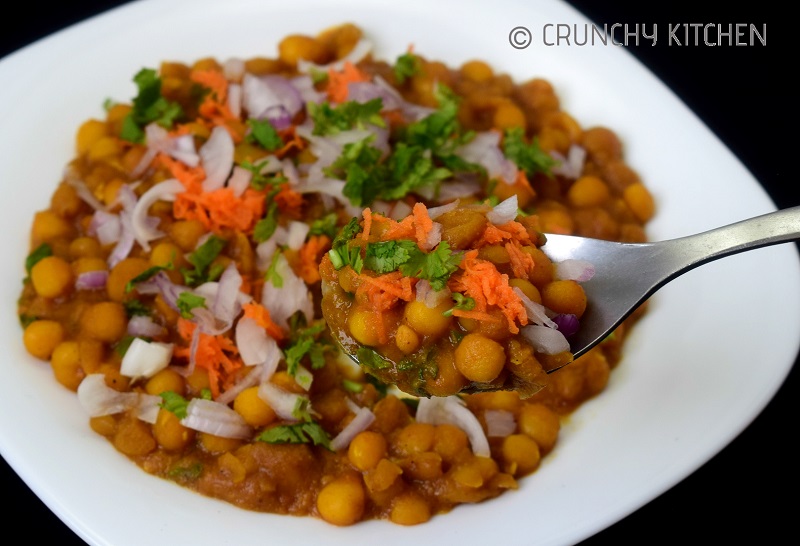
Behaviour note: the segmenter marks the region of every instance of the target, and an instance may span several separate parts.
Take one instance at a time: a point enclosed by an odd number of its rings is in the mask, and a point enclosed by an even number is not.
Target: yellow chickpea
[[[437,425],[435,429],[435,439],[432,447],[433,451],[441,456],[443,461],[450,463],[454,461],[460,453],[469,448],[469,442],[466,433],[461,429],[453,425],[445,424],[441,425]]]
[[[360,480],[351,476],[344,476],[335,479],[323,487],[317,498],[317,508],[322,518],[329,523],[340,526],[351,525],[360,521],[363,516],[365,507],[365,492]]]
[[[54,298],[65,295],[72,289],[74,281],[74,276],[70,264],[65,260],[56,256],[49,256],[37,262],[31,270],[31,281],[36,292],[41,296],[47,298]]]
[[[423,302],[414,300],[408,303],[404,310],[404,319],[411,328],[418,333],[427,336],[440,336],[448,332],[451,327],[452,319],[450,316],[444,316],[443,313],[449,310],[452,306],[452,302],[448,301],[443,302],[436,307],[430,308]]]
[[[573,314],[580,318],[585,311],[587,303],[586,295],[580,284],[573,280],[556,280],[544,286],[541,293],[543,305],[557,313]]]
[[[527,121],[525,115],[521,109],[512,102],[508,101],[500,104],[496,109],[493,116],[493,124],[495,128],[502,130],[512,128],[525,128]]]
[[[91,145],[88,150],[87,156],[89,160],[93,162],[110,158],[119,154],[121,150],[120,143],[116,137],[108,136],[103,136],[93,143]]]
[[[174,392],[181,395],[185,394],[185,379],[181,374],[174,370],[169,368],[165,368],[149,378],[145,384],[145,389],[148,394],[155,395],[159,395],[165,392]]]
[[[633,183],[625,188],[623,192],[623,197],[626,203],[634,214],[641,222],[645,222],[651,219],[655,210],[654,200],[648,189],[642,183]]]
[[[76,149],[79,156],[87,153],[91,146],[101,138],[107,135],[107,127],[105,122],[99,120],[91,119],[83,123],[78,129],[76,137]]]
[[[98,240],[91,237],[78,237],[71,242],[69,248],[69,254],[72,259],[85,258],[95,258],[103,256],[102,248]]]
[[[36,320],[26,327],[23,334],[23,343],[29,353],[37,358],[45,360],[50,359],[54,349],[64,340],[66,333],[64,328],[61,323],[51,320]]]
[[[112,301],[122,302],[133,296],[132,293],[128,293],[126,289],[128,282],[148,269],[150,265],[148,260],[141,258],[130,257],[122,260],[118,263],[110,270],[106,285],[107,294]]]
[[[415,525],[426,522],[431,518],[431,511],[427,502],[422,496],[417,493],[411,492],[406,492],[395,498],[390,514],[390,520],[394,523],[402,525]]]
[[[355,467],[362,471],[374,469],[382,458],[386,457],[387,449],[387,443],[385,438],[381,433],[370,431],[363,431],[356,436],[351,442],[348,449],[348,459]]]
[[[490,382],[498,376],[505,366],[505,351],[502,345],[489,338],[477,333],[466,334],[455,350],[455,366],[468,380],[478,382]]]
[[[560,420],[559,415],[543,404],[537,403],[530,403],[524,405],[519,412],[518,425],[520,431],[530,437],[536,442],[543,453],[549,452],[555,445],[560,429]]]
[[[52,353],[50,361],[52,369],[57,381],[71,390],[77,390],[78,387],[85,375],[80,365],[80,355],[78,342],[74,341],[64,341],[56,346]]]
[[[171,239],[185,252],[190,252],[196,247],[199,240],[206,232],[206,230],[202,223],[197,220],[188,220],[186,221],[177,221],[170,225],[168,229]]]
[[[80,322],[81,332],[88,337],[101,341],[109,343],[114,343],[123,337],[126,333],[128,320],[123,305],[117,302],[106,301],[93,304],[86,309],[82,314],[80,318]]]
[[[283,39],[279,44],[278,48],[280,60],[290,66],[296,66],[299,60],[306,60],[314,62],[320,62],[324,60],[325,49],[319,41],[312,37],[301,35],[290,35]]]
[[[538,467],[541,457],[538,444],[531,438],[523,434],[513,434],[504,438],[502,445],[502,452],[503,458],[506,464],[506,471],[513,475],[522,475],[527,474],[533,471]]]
[[[356,309],[348,316],[348,326],[351,334],[360,344],[368,346],[377,346],[380,342],[380,338],[379,333],[376,327],[376,320],[382,319],[374,313],[365,309]]]
[[[610,197],[610,190],[607,184],[598,177],[589,175],[578,178],[570,187],[567,192],[567,198],[570,204],[575,207],[586,207],[599,206],[607,202]]]
[[[33,244],[37,245],[42,242],[48,242],[60,238],[66,237],[73,233],[73,229],[69,222],[59,216],[55,212],[48,210],[36,212],[32,225],[31,234]]]
[[[467,79],[476,82],[485,82],[491,79],[494,75],[493,69],[485,62],[478,60],[471,60],[464,63],[461,67],[462,76]]]
[[[178,451],[184,448],[194,439],[195,435],[194,431],[182,425],[179,418],[173,413],[164,409],[160,409],[157,418],[156,422],[153,426],[153,435],[157,443],[166,450],[174,451]]]
[[[432,424],[415,422],[410,424],[405,427],[397,434],[393,440],[394,449],[399,453],[403,455],[408,455],[421,452],[430,451],[434,444],[435,438],[435,428]]]
[[[254,427],[262,427],[271,423],[276,419],[276,415],[273,409],[262,399],[258,395],[258,387],[254,386],[246,389],[239,393],[234,401],[234,410],[237,411],[248,424]]]
[[[206,451],[213,454],[218,454],[232,451],[241,446],[242,441],[238,439],[221,437],[207,433],[199,432],[197,436],[202,447]]]
[[[84,273],[95,271],[102,271],[107,270],[107,262],[103,258],[97,257],[82,257],[72,261],[72,266],[73,272],[76,277]]]
[[[411,354],[418,349],[420,342],[419,336],[412,328],[402,323],[398,328],[395,334],[395,345],[405,354]]]
[[[152,427],[148,424],[135,417],[131,416],[123,419],[119,424],[113,439],[114,446],[122,453],[129,456],[137,456],[144,455],[154,450],[157,445],[152,433]]]
[[[537,303],[541,303],[542,301],[541,295],[539,289],[532,283],[529,280],[514,278],[509,280],[509,285],[513,288],[515,287],[520,289],[528,298]]]

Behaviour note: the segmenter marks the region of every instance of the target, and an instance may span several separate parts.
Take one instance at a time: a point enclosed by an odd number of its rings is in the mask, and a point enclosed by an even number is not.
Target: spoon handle
[[[681,273],[698,266],[723,257],[750,250],[767,246],[800,239],[800,206],[798,206],[755,217],[700,233],[664,242],[673,247],[677,261],[672,265]]]

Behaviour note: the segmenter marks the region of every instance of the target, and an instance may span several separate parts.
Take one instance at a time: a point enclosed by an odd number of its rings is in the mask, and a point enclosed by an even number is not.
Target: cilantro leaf
[[[29,275],[33,266],[44,258],[53,255],[52,247],[48,243],[43,243],[40,245],[28,255],[25,262],[25,269]]]
[[[151,312],[149,308],[145,304],[139,300],[134,298],[130,298],[132,299],[124,300],[123,304],[127,317],[130,318],[136,316],[150,316]]]
[[[166,128],[170,128],[176,119],[180,118],[183,114],[183,110],[178,103],[167,100],[161,93],[161,81],[155,70],[144,68],[137,73],[133,79],[138,88],[138,95],[132,100],[132,109],[123,121],[120,138],[136,143],[141,143],[145,140],[143,127],[149,123],[155,122]]]
[[[136,284],[146,281],[155,276],[158,272],[173,269],[172,263],[171,262],[165,266],[152,266],[130,280],[126,284],[125,289],[125,293],[129,293],[134,290]]]
[[[325,235],[332,239],[336,236],[337,231],[338,215],[334,212],[321,218],[314,220],[310,226],[309,235]]]
[[[349,242],[363,230],[359,223],[358,218],[353,217],[340,231],[333,241],[331,250],[327,253],[335,269],[338,270],[348,265],[350,265],[356,272],[360,273],[363,265],[363,261],[360,247],[350,247]]]
[[[281,425],[270,428],[259,435],[256,439],[263,442],[277,444],[306,444],[310,443],[322,446],[330,450],[330,438],[326,431],[317,422],[306,422],[290,425]]]
[[[186,418],[189,401],[179,394],[173,391],[166,391],[159,394],[159,395],[164,401],[158,405],[164,409],[174,414],[181,419]]]
[[[356,358],[361,365],[374,370],[380,370],[388,368],[392,366],[392,362],[386,359],[376,351],[368,347],[363,346],[358,348],[356,354]]]
[[[397,83],[402,84],[408,79],[419,73],[421,66],[421,59],[410,51],[397,57],[396,61],[393,68],[394,75]]]
[[[385,127],[385,123],[380,114],[383,107],[383,102],[381,98],[376,98],[365,102],[347,101],[335,107],[326,102],[318,104],[311,102],[307,105],[308,112],[314,123],[313,135],[330,135],[356,128],[363,129],[367,123],[381,127]]]
[[[180,481],[193,481],[197,479],[202,475],[203,469],[203,464],[196,462],[186,466],[176,466],[168,470],[167,476],[172,479]]]
[[[186,319],[192,319],[194,315],[192,310],[199,307],[205,307],[205,298],[189,292],[182,292],[178,297],[176,303],[181,316]]]
[[[207,240],[188,256],[188,261],[194,266],[193,270],[185,268],[181,270],[187,285],[193,287],[215,279],[221,274],[224,268],[220,266],[215,268],[211,265],[224,248],[227,242],[222,238],[212,235]]]
[[[239,166],[251,172],[251,177],[250,186],[259,191],[264,189],[268,186],[274,186],[285,183],[287,180],[283,175],[278,172],[270,173],[262,173],[261,171],[268,166],[270,159],[266,159],[256,164],[245,161],[241,162]]]
[[[318,339],[320,334],[325,331],[326,327],[325,322],[321,320],[304,329],[293,323],[290,342],[284,352],[288,373],[293,376],[297,373],[298,367],[304,357],[307,355],[311,361],[312,369],[319,369],[325,365],[324,352],[333,347],[324,341]]]
[[[474,309],[476,303],[474,299],[457,292],[452,293],[452,298],[455,303],[454,307],[448,310],[443,313],[444,316],[451,316],[454,309],[464,310],[468,311]]]
[[[250,118],[247,122],[250,128],[250,132],[245,139],[249,143],[256,143],[269,151],[274,151],[280,149],[283,145],[283,141],[274,126],[267,120],[259,120]]]
[[[504,137],[503,146],[505,155],[510,159],[522,170],[529,176],[539,172],[552,176],[551,171],[559,162],[540,148],[535,137],[529,145],[525,141],[523,128],[517,127],[506,129]]]
[[[404,275],[428,280],[434,290],[440,290],[444,288],[452,273],[456,271],[463,256],[463,252],[451,252],[449,244],[443,240],[435,249],[428,253],[421,252],[413,253],[408,261],[400,266],[400,270]]]
[[[402,265],[408,262],[412,254],[420,251],[419,247],[413,241],[407,240],[390,240],[390,241],[371,243],[367,244],[364,260],[364,266],[368,269],[380,274],[383,274],[395,271]]]
[[[272,201],[269,205],[267,213],[264,218],[260,219],[256,224],[254,228],[253,238],[258,243],[268,240],[274,233],[278,226],[278,207],[276,202]]]

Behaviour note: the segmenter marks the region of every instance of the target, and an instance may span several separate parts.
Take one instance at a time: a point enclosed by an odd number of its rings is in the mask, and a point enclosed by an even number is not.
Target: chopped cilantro
[[[189,402],[188,400],[179,394],[173,391],[166,391],[159,394],[159,395],[164,401],[158,405],[164,409],[174,414],[181,419],[185,418],[187,415],[187,410]]]
[[[149,123],[155,122],[166,128],[170,128],[176,119],[180,118],[183,114],[182,108],[178,103],[169,101],[161,95],[161,81],[155,70],[145,68],[138,72],[133,79],[138,88],[138,95],[132,100],[132,109],[123,121],[120,138],[135,143],[142,143],[144,139],[144,132],[143,127]]]
[[[347,101],[335,107],[326,102],[318,104],[311,102],[307,105],[308,112],[314,123],[313,135],[329,135],[356,128],[362,129],[368,123],[381,127],[385,127],[385,123],[380,114],[383,107],[382,98],[376,98],[365,102]]]
[[[335,269],[338,270],[348,265],[350,265],[356,272],[360,273],[363,265],[363,261],[360,247],[350,247],[349,243],[362,229],[357,218],[353,217],[340,231],[333,241],[331,250],[327,253]]]
[[[51,256],[53,253],[52,248],[48,243],[43,243],[40,245],[28,255],[25,262],[25,269],[29,275],[33,266],[44,258]]]
[[[302,359],[307,355],[311,361],[312,369],[317,369],[322,368],[325,364],[325,359],[324,355],[325,351],[333,347],[323,340],[319,340],[319,335],[325,331],[326,325],[324,321],[320,320],[314,322],[311,326],[305,327],[300,326],[295,322],[292,326],[292,330],[289,344],[284,352],[288,373],[293,376],[297,373],[298,367]]]
[[[306,444],[310,443],[330,449],[330,438],[326,431],[317,422],[304,422],[290,425],[281,425],[273,427],[261,433],[256,439],[263,442],[277,444]]]
[[[141,301],[137,299],[133,298],[127,300],[123,302],[124,310],[125,308],[126,316],[129,318],[136,316],[150,316],[151,312],[149,308]]]
[[[246,138],[247,143],[256,143],[269,151],[274,151],[280,149],[283,145],[283,141],[274,126],[267,120],[259,120],[250,118],[247,122],[250,128],[250,131]]]
[[[342,387],[347,391],[353,393],[358,393],[362,392],[364,387],[363,384],[347,379],[342,379]]]
[[[397,57],[393,70],[397,83],[402,84],[409,78],[419,73],[421,65],[421,59],[410,51]]]
[[[176,303],[181,316],[186,319],[192,319],[194,315],[192,310],[199,307],[205,307],[205,298],[189,292],[182,292],[178,297]]]
[[[124,356],[131,344],[135,338],[135,336],[125,335],[114,347],[115,352],[121,357],[125,357]]]
[[[19,320],[21,325],[23,329],[30,325],[32,323],[39,319],[37,316],[25,314],[24,313],[19,315]]]
[[[260,191],[264,189],[268,186],[274,186],[285,183],[288,180],[282,175],[277,172],[271,173],[263,173],[261,172],[270,160],[267,159],[259,163],[251,163],[247,161],[240,162],[239,166],[251,172],[252,176],[251,177],[250,186],[255,189]]]
[[[454,307],[444,312],[443,315],[447,316],[451,316],[454,309],[464,310],[468,311],[474,309],[475,305],[475,301],[473,298],[469,297],[457,292],[452,293],[452,297],[455,303]]]
[[[125,286],[125,292],[129,293],[134,290],[136,284],[149,280],[159,272],[167,270],[172,270],[173,268],[172,262],[171,262],[165,266],[153,266],[147,269],[140,274],[132,278]]]
[[[338,217],[337,213],[330,213],[323,217],[313,221],[310,227],[309,235],[325,235],[332,239],[336,236],[337,231]]]
[[[446,241],[442,241],[435,249],[428,253],[423,252],[414,242],[406,240],[371,243],[367,245],[364,261],[364,266],[380,274],[388,273],[399,269],[403,275],[428,280],[435,291],[443,289],[452,273],[456,271],[464,253],[458,252],[451,252],[449,245]]]
[[[222,272],[225,269],[221,266],[215,267],[211,265],[226,245],[226,241],[215,235],[211,235],[207,240],[188,256],[188,261],[195,267],[192,269],[183,268],[182,272],[185,281],[188,286],[197,286],[205,282],[215,280]]]
[[[203,466],[200,462],[195,462],[186,466],[175,466],[168,471],[167,476],[172,479],[183,481],[193,481],[197,479],[202,475],[203,470]]]
[[[540,172],[552,177],[551,170],[559,162],[540,148],[535,137],[529,145],[525,141],[523,128],[515,127],[506,130],[504,135],[503,146],[505,155],[510,159],[522,170],[529,176]]]
[[[274,287],[279,288],[283,288],[283,278],[277,270],[278,262],[280,258],[281,252],[275,252],[272,258],[270,265],[265,274],[265,279],[270,282],[271,282]]]
[[[361,346],[357,351],[356,358],[361,366],[376,370],[382,370],[391,367],[392,363],[386,359],[373,349]]]
[[[260,219],[256,224],[254,228],[253,238],[258,243],[268,240],[274,233],[278,225],[278,207],[276,202],[272,201],[269,205],[267,213],[264,218]]]

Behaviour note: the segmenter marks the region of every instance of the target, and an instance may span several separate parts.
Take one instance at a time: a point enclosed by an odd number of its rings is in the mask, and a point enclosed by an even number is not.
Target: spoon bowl
[[[602,341],[626,318],[648,298],[667,283],[690,270],[712,261],[739,253],[781,243],[800,240],[800,206],[755,217],[693,235],[651,243],[622,243],[567,235],[547,234],[547,242],[541,249],[554,262],[575,259],[591,262],[596,272],[591,279],[582,283],[588,302],[578,331],[568,338],[573,356],[577,358]],[[549,369],[548,373],[558,370],[560,366]]]

